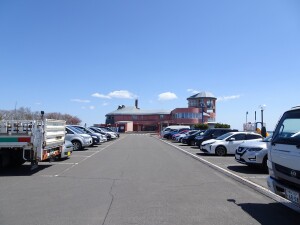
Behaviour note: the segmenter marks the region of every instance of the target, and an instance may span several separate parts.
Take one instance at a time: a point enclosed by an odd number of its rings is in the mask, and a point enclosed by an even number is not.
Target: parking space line
[[[171,143],[157,137],[154,137],[161,141],[179,150],[184,153],[201,162],[208,166],[237,181],[249,187],[266,196],[274,200],[279,203],[280,203],[297,212],[300,213],[300,206],[299,206],[292,202],[278,195],[277,195],[266,188],[263,187],[253,182],[231,172],[225,169],[206,160],[179,147]]]
[[[72,165],[61,172],[53,176],[56,177],[60,176],[64,173],[70,170],[76,166],[80,164],[88,159],[101,152],[105,150],[112,145],[120,141],[121,140],[122,140],[127,136],[122,136],[124,137],[120,137],[118,140],[114,140],[114,141],[103,148],[101,150],[93,152],[90,156],[86,156],[81,160],[75,164]]]

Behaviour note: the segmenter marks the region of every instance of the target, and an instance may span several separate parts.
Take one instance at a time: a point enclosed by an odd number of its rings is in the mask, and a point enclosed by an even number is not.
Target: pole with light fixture
[[[266,106],[265,104],[261,105],[260,104],[261,114],[261,133],[263,137],[266,137],[266,127],[264,126],[263,115],[263,111],[265,110]]]

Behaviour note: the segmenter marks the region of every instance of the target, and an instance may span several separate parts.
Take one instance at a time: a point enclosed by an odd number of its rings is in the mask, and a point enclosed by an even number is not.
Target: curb
[[[247,186],[264,195],[276,201],[276,202],[280,203],[293,210],[299,213],[300,213],[300,206],[299,206],[292,202],[280,196],[261,186],[255,183],[237,175],[212,163],[189,152],[164,140],[157,137],[155,137],[159,140],[173,147],[174,147],[184,153],[212,168],[233,179]]]

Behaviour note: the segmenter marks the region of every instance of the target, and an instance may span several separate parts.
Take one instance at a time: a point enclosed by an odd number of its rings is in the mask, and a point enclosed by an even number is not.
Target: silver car
[[[74,147],[74,151],[83,149],[85,147],[92,145],[93,141],[92,142],[92,138],[90,135],[86,134],[79,130],[71,126],[66,126],[66,132],[65,140],[71,141]]]
[[[248,165],[255,165],[260,167],[264,169],[267,169],[268,149],[269,146],[271,141],[272,136],[269,136],[262,141],[253,142],[241,144],[236,151],[235,156],[235,160],[240,163]]]

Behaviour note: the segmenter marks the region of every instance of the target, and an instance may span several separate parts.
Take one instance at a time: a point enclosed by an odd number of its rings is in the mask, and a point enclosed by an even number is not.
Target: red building
[[[187,98],[188,102],[188,108],[176,108],[173,110],[143,110],[138,107],[138,102],[136,99],[134,107],[121,105],[118,108],[118,109],[106,115],[106,124],[109,124],[113,126],[118,126],[123,131],[131,131],[126,127],[132,127],[132,131],[153,131],[157,131],[163,127],[174,124],[190,125],[192,126],[196,124],[202,123],[215,122],[216,114],[216,99],[211,93],[207,92],[202,92]],[[131,124],[132,122],[133,126],[128,126],[125,124]]]

